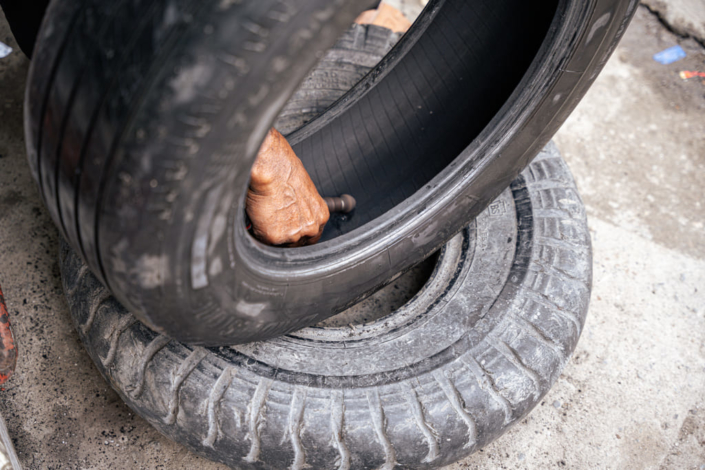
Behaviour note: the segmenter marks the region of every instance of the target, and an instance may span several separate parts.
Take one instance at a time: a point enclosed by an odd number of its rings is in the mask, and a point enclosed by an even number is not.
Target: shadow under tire
[[[134,411],[169,437],[208,458],[238,468],[433,468],[452,463],[489,444],[536,406],[561,373],[577,343],[585,321],[591,289],[592,255],[584,208],[569,171],[554,145],[550,144],[485,211],[441,250],[434,272],[419,293],[399,310],[370,323],[341,328],[310,327],[273,340],[230,347],[208,348],[189,346],[153,332],[125,310],[96,279],[77,255],[64,243],[61,250],[61,272],[70,310],[85,347],[102,374]]]

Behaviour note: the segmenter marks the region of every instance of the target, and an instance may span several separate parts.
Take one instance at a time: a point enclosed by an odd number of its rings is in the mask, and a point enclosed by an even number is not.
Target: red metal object
[[[0,288],[0,385],[3,385],[13,374],[15,370],[17,358],[17,351],[9,319],[9,314],[6,307],[1,287]]]
[[[705,78],[705,72],[693,71],[681,71],[679,75],[682,79],[686,80],[694,77],[698,77]]]

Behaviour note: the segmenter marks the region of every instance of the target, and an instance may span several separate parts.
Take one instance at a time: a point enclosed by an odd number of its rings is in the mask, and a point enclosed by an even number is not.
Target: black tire
[[[142,320],[174,338],[195,344],[231,344],[278,335],[325,318],[366,296],[437,249],[493,200],[551,137],[588,88],[614,48],[638,2],[634,0],[558,0],[554,2],[431,0],[419,20],[377,67],[321,116],[288,137],[323,195],[354,194],[359,208],[342,223],[329,223],[323,244],[297,249],[279,249],[260,245],[246,233],[243,217],[244,195],[252,160],[263,135],[311,63],[312,49],[287,57],[289,26],[312,15],[320,1],[300,0],[300,14],[281,26],[271,18],[272,0],[237,3],[221,12],[222,1],[181,0],[172,12],[159,2],[109,2],[65,0],[51,4],[34,54],[45,59],[33,61],[26,105],[28,155],[50,212],[67,239],[115,296]],[[257,52],[254,40],[264,23],[268,32],[266,52]],[[281,72],[271,84],[263,83],[275,70]],[[350,14],[333,17],[340,22],[349,21]]]
[[[184,345],[149,330],[119,304],[64,243],[61,264],[65,292],[80,336],[100,371],[132,409],[166,435],[204,456],[237,468],[281,469],[322,468],[431,468],[449,464],[488,444],[529,412],[556,381],[578,341],[587,313],[591,282],[591,247],[584,209],[571,176],[552,143],[492,205],[442,249],[430,280],[411,301],[390,315],[357,327],[309,328],[281,338],[247,345],[206,349]]]

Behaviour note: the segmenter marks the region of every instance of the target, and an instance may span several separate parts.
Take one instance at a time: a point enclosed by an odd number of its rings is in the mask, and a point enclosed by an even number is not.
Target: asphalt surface
[[[542,404],[495,443],[450,468],[632,468],[705,469],[705,153],[705,80],[680,80],[680,70],[705,70],[705,50],[697,29],[679,27],[673,18],[705,25],[705,18],[697,18],[701,0],[649,2],[651,10],[641,7],[625,38],[592,89],[555,138],[575,176],[587,208],[594,247],[594,289],[587,324],[573,359]],[[162,436],[129,410],[99,375],[75,334],[60,286],[57,258],[57,233],[43,207],[25,160],[22,120],[22,102],[28,62],[17,49],[4,18],[0,14],[0,40],[16,49],[0,61],[0,280],[14,326],[20,356],[16,374],[0,393],[0,406],[22,462],[28,468],[156,468],[209,470],[221,468]],[[679,43],[689,56],[667,67],[651,60],[654,53]]]

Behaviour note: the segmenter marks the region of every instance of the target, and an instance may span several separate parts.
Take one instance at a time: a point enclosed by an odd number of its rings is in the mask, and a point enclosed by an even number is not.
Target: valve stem
[[[339,197],[325,197],[323,198],[328,208],[330,213],[342,213],[346,214],[352,211],[356,206],[356,202],[355,198],[348,194],[344,194]]]

